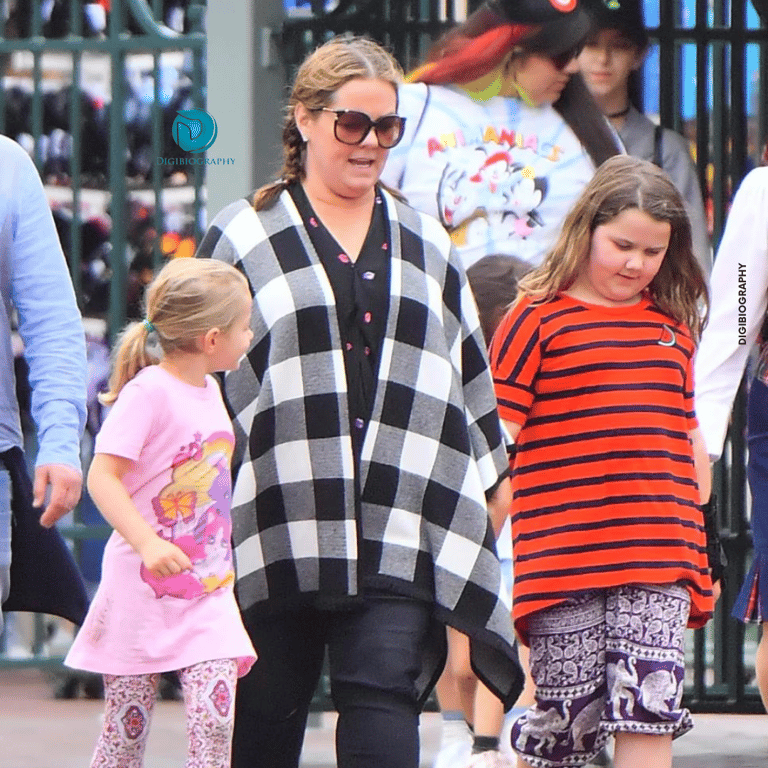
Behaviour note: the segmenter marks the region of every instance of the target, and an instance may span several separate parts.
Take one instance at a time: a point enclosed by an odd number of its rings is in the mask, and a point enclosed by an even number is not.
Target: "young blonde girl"
[[[232,266],[206,260],[178,259],[165,266],[148,289],[146,320],[128,326],[118,343],[112,377],[103,401],[113,405],[96,440],[95,453],[88,475],[88,490],[102,514],[115,529],[105,548],[100,586],[65,662],[68,666],[104,674],[106,716],[91,764],[92,768],[141,768],[159,673],[177,670],[184,694],[189,742],[186,768],[226,768],[230,765],[235,683],[255,662],[254,649],[243,627],[233,593],[234,572],[231,553],[230,464],[235,438],[216,380],[208,374],[237,368],[251,341],[251,299],[245,278]]]
[[[694,413],[692,368],[695,344],[702,327],[700,308],[706,301],[705,283],[691,248],[690,228],[681,197],[665,174],[649,162],[621,155],[604,162],[567,217],[559,241],[542,266],[521,280],[518,299],[495,333],[490,354],[501,414],[516,442],[513,479],[514,622],[519,635],[530,648],[531,672],[536,685],[536,702],[515,724],[510,737],[523,765],[538,768],[583,765],[593,760],[611,734],[616,736],[615,768],[670,768],[672,739],[691,728],[690,715],[681,705],[684,669],[684,628],[703,626],[714,608],[702,504],[710,493],[709,465]]]

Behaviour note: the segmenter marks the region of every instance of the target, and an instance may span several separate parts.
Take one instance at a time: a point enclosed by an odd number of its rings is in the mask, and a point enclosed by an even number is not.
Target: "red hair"
[[[492,71],[519,40],[531,33],[532,26],[506,23],[489,30],[477,37],[456,36],[445,42],[449,43],[437,53],[437,59],[429,62],[411,73],[406,79],[410,82],[421,82],[429,84],[463,83],[470,82]]]

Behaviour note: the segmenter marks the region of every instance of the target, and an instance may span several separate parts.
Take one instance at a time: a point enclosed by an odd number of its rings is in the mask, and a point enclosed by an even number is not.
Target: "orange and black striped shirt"
[[[606,307],[588,304],[563,294],[539,306],[526,297],[517,303],[497,328],[490,354],[501,418],[521,426],[513,469],[514,616],[516,628],[525,639],[528,615],[560,602],[579,591],[629,584],[686,584],[692,597],[689,627],[703,626],[713,610],[712,586],[706,558],[706,543],[689,432],[698,426],[694,411],[693,361],[694,345],[688,330],[661,312],[648,298],[631,307]]]

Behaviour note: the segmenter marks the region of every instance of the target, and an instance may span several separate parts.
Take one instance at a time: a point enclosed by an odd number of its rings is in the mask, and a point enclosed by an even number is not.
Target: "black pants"
[[[365,608],[347,612],[323,612],[312,609],[303,609],[265,618],[243,619],[259,656],[250,673],[239,681],[236,699],[232,768],[298,768],[310,702],[319,681],[326,644],[329,652],[331,695],[339,716],[336,734],[337,763],[339,768],[419,768],[418,707],[414,683],[420,672],[431,607],[413,600],[377,596],[367,600]]]

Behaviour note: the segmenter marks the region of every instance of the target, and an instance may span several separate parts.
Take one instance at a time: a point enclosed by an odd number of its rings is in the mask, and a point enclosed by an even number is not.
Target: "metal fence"
[[[202,108],[205,103],[205,61],[206,39],[202,29],[205,0],[127,0],[111,0],[109,13],[98,19],[85,11],[102,5],[74,0],[55,0],[49,3],[9,0],[10,11],[0,43],[0,52],[6,65],[4,86],[0,91],[0,131],[27,145],[46,183],[54,207],[72,214],[65,245],[77,294],[84,304],[85,257],[89,256],[84,238],[85,213],[103,212],[108,218],[111,257],[108,264],[111,287],[106,311],[101,311],[112,333],[124,323],[128,263],[119,256],[129,251],[130,204],[142,200],[151,211],[156,237],[153,243],[158,260],[166,227],[163,214],[171,191],[184,188],[190,209],[192,236],[199,235],[203,200],[203,167],[191,164],[183,184],[177,184],[162,162],[174,149],[167,126],[168,116],[178,108]],[[181,31],[158,22],[168,10],[178,10],[174,17]],[[168,72],[177,67],[179,78],[169,78]]]
[[[643,72],[645,112],[658,116],[659,122],[689,137],[708,208],[713,246],[718,244],[732,192],[755,163],[768,136],[768,35],[755,6],[759,4],[768,19],[768,4],[743,0],[644,0],[644,11],[652,43]],[[738,397],[723,459],[715,468],[715,489],[722,501],[721,527],[724,544],[730,561],[723,593],[713,621],[705,629],[689,633],[689,678],[686,690],[687,705],[696,710],[763,711],[755,686],[747,684],[752,680],[757,632],[730,618],[729,612],[751,556],[745,484],[744,391]],[[304,17],[291,19],[282,27],[282,45],[287,81],[305,55],[330,37],[347,32],[370,35],[388,47],[407,70],[420,63],[430,41],[458,19],[478,6],[479,1],[425,0],[341,0],[330,9],[326,0],[312,0]]]

